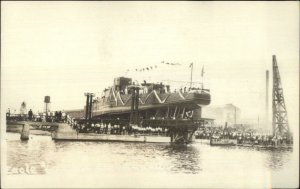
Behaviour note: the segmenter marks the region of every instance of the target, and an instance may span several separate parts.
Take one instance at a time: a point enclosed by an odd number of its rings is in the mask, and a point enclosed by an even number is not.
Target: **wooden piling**
[[[21,135],[20,139],[23,140],[28,140],[29,138],[30,128],[29,124],[25,123],[26,124],[23,124],[22,128]]]

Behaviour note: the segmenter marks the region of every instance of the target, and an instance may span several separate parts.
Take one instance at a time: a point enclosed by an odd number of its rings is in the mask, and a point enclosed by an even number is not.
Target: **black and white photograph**
[[[299,188],[299,1],[101,1],[1,1],[1,188],[236,188]]]

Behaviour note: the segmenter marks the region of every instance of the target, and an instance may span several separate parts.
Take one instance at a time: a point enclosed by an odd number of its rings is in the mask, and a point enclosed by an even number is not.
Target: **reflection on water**
[[[181,173],[179,172],[188,173],[197,173],[201,171],[201,167],[200,154],[198,149],[193,146],[174,145],[170,145],[165,147],[166,153],[168,157],[171,157],[171,162],[170,162],[172,166],[171,170],[172,172]]]
[[[280,149],[276,150],[265,150],[264,154],[265,153],[267,153],[267,158],[265,160],[265,165],[269,167],[270,169],[275,170],[280,170],[284,165],[290,161],[291,157],[290,154],[294,151],[291,149]]]
[[[163,144],[139,143],[105,142],[70,142],[66,141],[56,142],[52,141],[50,136],[31,136],[30,140],[25,142],[20,141],[19,134],[7,133],[7,162],[9,174],[17,174],[20,168],[27,170],[31,167],[35,167],[35,174],[56,174],[57,172],[69,174],[104,173],[125,172],[123,173],[133,172],[141,174],[148,173],[168,173],[174,174],[178,173],[197,174],[207,174],[211,172],[223,171],[226,170],[233,173],[237,173],[244,170],[262,172],[267,170],[279,171],[285,168],[289,168],[294,162],[291,158],[292,150],[281,150],[259,149],[247,147],[214,147],[204,144],[195,143],[187,146]],[[25,172],[21,169],[21,173]]]
[[[45,174],[47,165],[49,167],[54,165],[56,163],[49,157],[49,153],[53,150],[56,144],[49,142],[49,137],[37,137],[36,139],[27,141],[22,141],[19,139],[20,135],[18,134],[8,134],[9,139],[7,141],[7,162],[9,173],[17,173],[13,170],[14,168],[21,169],[28,169],[28,167],[35,167],[35,174]]]

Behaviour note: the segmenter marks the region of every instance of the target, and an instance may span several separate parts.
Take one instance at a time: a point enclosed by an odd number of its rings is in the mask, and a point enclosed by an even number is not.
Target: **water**
[[[132,187],[194,187],[243,187],[247,186],[256,187],[270,187],[297,186],[298,180],[298,160],[294,150],[290,149],[276,150],[258,149],[247,147],[213,147],[206,144],[194,143],[187,146],[182,146],[166,144],[136,143],[108,142],[73,142],[63,141],[55,142],[48,136],[37,136],[31,135],[29,141],[22,142],[19,138],[21,134],[13,133],[7,133],[6,138],[7,151],[6,158],[6,171],[8,179],[22,178],[23,184],[19,186],[24,188],[24,180],[34,178],[34,175],[40,175],[42,180],[49,178],[52,180],[66,178],[65,182],[50,182],[46,185],[58,186],[79,187],[96,187],[115,186],[123,187],[127,186]],[[84,183],[77,183],[78,179],[83,179],[90,182]],[[184,178],[186,182],[179,182]],[[145,182],[137,181],[145,179]],[[41,186],[46,182],[40,182]],[[34,187],[40,186],[35,183]],[[102,185],[97,185],[98,181]],[[28,183],[30,187],[31,182]]]

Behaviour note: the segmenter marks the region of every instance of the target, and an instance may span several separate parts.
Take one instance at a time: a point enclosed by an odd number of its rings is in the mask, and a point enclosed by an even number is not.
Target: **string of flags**
[[[155,66],[144,67],[146,68],[135,69],[135,71],[141,71],[139,72],[146,71],[152,70],[157,68],[157,65],[153,65]]]
[[[154,66],[150,66],[142,68],[136,68],[131,70],[134,71],[138,72],[139,71],[140,72],[153,70],[157,68],[159,66],[155,65]],[[130,71],[129,69],[128,71]]]
[[[161,63],[163,64],[170,65],[182,65],[179,63],[174,63],[166,62],[162,61]]]
[[[127,68],[126,74],[130,71],[140,72],[149,71],[159,68],[158,67],[157,65],[152,65],[154,66],[150,66],[142,68],[128,69]]]
[[[140,72],[149,71],[159,68],[158,67],[157,65],[151,65],[153,66],[143,67],[145,68],[140,68],[128,69],[126,70],[126,74],[130,71]],[[183,65],[179,63],[175,63],[162,61],[161,64],[167,65],[170,66],[174,66]],[[193,63],[192,63],[188,66],[191,67],[193,66]]]

